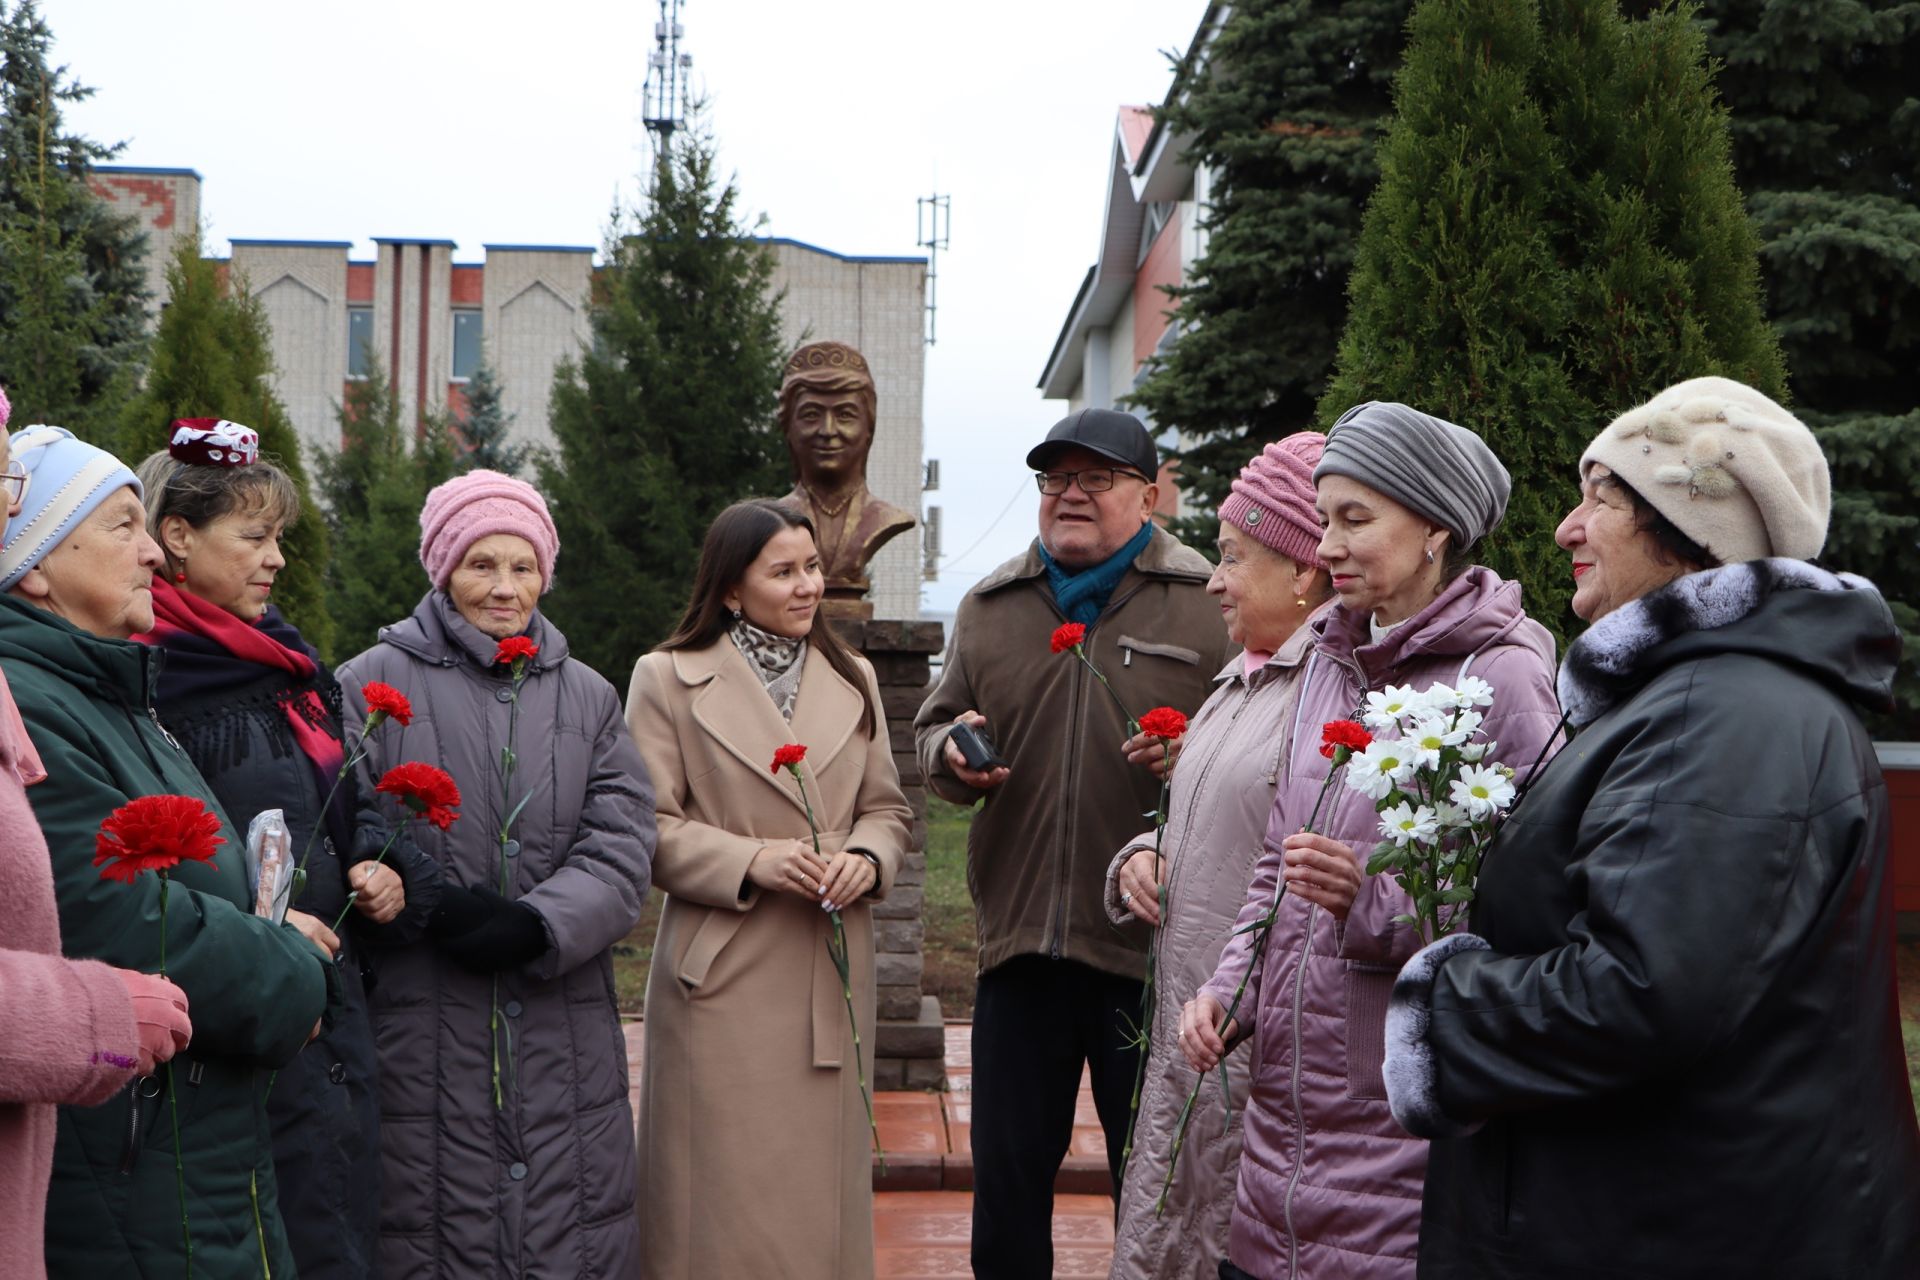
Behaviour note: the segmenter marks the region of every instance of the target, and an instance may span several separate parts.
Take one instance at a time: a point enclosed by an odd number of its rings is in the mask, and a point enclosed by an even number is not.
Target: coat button
[[[520,1181],[526,1178],[528,1171],[527,1165],[522,1162],[514,1162],[509,1168],[508,1173],[510,1178],[516,1181]]]
[[[504,1005],[503,1012],[510,1017],[517,1017],[521,1015],[522,1011],[522,1004],[516,1000],[510,1000]]]
[[[511,685],[503,685],[496,690],[496,695],[497,700],[503,703],[512,702],[514,695]]]
[[[502,844],[502,852],[504,857],[516,857],[521,851],[521,842],[516,839],[509,839]]]
[[[346,1078],[346,1069],[343,1063],[336,1062],[329,1067],[328,1077],[331,1082],[336,1085],[342,1084]]]

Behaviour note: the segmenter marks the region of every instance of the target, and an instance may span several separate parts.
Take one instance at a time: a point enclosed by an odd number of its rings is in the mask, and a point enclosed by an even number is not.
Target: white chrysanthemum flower
[[[1401,847],[1413,842],[1427,843],[1433,840],[1437,832],[1437,818],[1434,810],[1426,805],[1415,806],[1405,801],[1386,810],[1381,814],[1379,827],[1380,833]]]
[[[1463,678],[1454,691],[1457,704],[1462,707],[1483,707],[1490,706],[1493,699],[1493,689],[1486,681],[1474,676],[1468,676]]]
[[[1437,802],[1434,806],[1435,819],[1441,835],[1467,827],[1470,821],[1470,815],[1466,809],[1443,800]]]
[[[1460,706],[1455,690],[1443,683],[1436,682],[1423,689],[1419,695],[1429,713],[1448,717]]]
[[[1478,763],[1496,749],[1497,742],[1490,740],[1477,743],[1463,743],[1460,748],[1460,754],[1463,761],[1470,764]]]
[[[1446,737],[1447,745],[1456,746],[1463,744],[1477,732],[1483,723],[1483,718],[1476,710],[1464,709],[1459,711],[1450,724]]]
[[[1439,716],[1427,715],[1417,720],[1402,741],[1414,754],[1416,768],[1438,769],[1443,749],[1465,739],[1453,737],[1448,720]]]
[[[1362,716],[1364,724],[1376,734],[1397,727],[1402,718],[1418,714],[1426,709],[1428,704],[1424,694],[1405,686],[1388,685],[1384,690],[1369,693]]]
[[[1511,779],[1499,766],[1477,766],[1464,769],[1459,779],[1451,785],[1451,798],[1454,803],[1464,807],[1475,820],[1483,819],[1496,812],[1505,810],[1513,801],[1515,792]]]
[[[1353,756],[1349,763],[1345,779],[1350,787],[1377,801],[1386,797],[1397,784],[1412,778],[1416,763],[1410,745],[1398,739],[1377,739],[1361,752]]]

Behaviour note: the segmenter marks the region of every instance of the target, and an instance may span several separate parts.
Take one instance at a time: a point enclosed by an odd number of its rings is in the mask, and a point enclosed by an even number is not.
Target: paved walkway
[[[970,1026],[952,1023],[947,1029],[947,1093],[882,1093],[875,1097],[876,1120],[888,1159],[884,1176],[876,1165],[874,1202],[877,1280],[923,1280],[969,1276],[972,1169],[969,1142],[971,1114]],[[1113,1236],[1104,1137],[1083,1078],[1070,1154],[1056,1184],[1054,1227],[1056,1277],[1106,1276],[1109,1266]],[[637,1099],[642,1042],[640,1022],[626,1024],[629,1059]]]

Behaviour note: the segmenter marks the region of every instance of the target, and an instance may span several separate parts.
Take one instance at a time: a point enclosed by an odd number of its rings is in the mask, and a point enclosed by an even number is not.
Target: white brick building
[[[463,406],[464,386],[483,354],[498,376],[517,440],[549,445],[548,404],[554,369],[590,339],[586,302],[595,269],[591,247],[486,244],[481,263],[455,262],[453,241],[377,238],[374,261],[353,260],[349,241],[233,240],[229,271],[261,301],[271,324],[279,394],[309,451],[338,448],[337,410],[351,381],[364,375],[367,351],[387,369],[405,417]],[[776,262],[773,286],[786,291],[781,323],[788,350],[812,340],[839,340],[862,350],[876,379],[879,417],[868,482],[876,496],[913,512],[922,510],[925,260],[917,257],[847,257],[793,240],[770,239]],[[165,267],[178,239],[200,220],[200,176],[191,170],[104,167],[95,170],[94,189],[141,221],[149,235],[148,275],[155,315],[165,298]],[[872,566],[874,614],[881,618],[917,618],[922,561],[919,528],[884,547]]]

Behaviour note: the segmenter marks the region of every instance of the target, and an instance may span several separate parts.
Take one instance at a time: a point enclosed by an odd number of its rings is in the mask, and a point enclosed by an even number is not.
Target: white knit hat
[[[1758,390],[1724,377],[1703,377],[1676,384],[1617,418],[1588,446],[1579,463],[1582,480],[1596,462],[1620,477],[1683,533],[1726,564],[1779,556],[1805,560],[1817,558],[1825,542],[1830,510],[1830,480],[1827,462],[1813,433],[1788,411]]]

